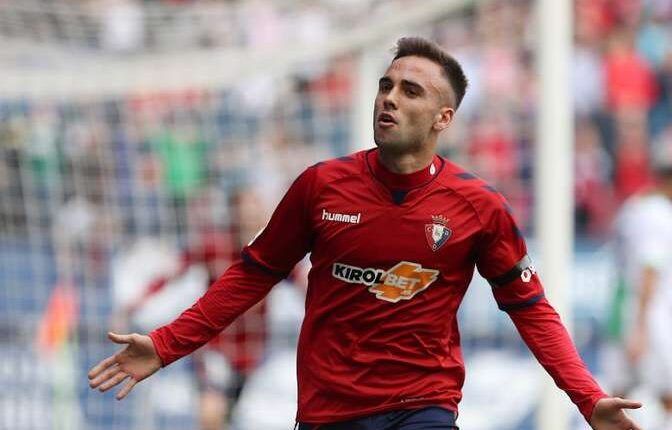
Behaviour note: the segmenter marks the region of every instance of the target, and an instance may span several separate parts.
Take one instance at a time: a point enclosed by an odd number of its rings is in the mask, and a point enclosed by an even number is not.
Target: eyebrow
[[[423,86],[416,82],[410,80],[404,79],[401,80],[402,85],[406,87],[410,87],[418,90],[423,93],[425,92],[425,88]],[[392,79],[387,76],[384,76],[379,79],[379,85],[383,83],[393,82],[392,81]]]
[[[413,81],[402,79],[402,85],[413,88],[420,91],[421,93],[425,93],[425,88],[421,85],[420,84]]]

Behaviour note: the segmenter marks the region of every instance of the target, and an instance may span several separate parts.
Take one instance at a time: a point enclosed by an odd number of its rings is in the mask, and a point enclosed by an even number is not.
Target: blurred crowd
[[[268,212],[288,183],[304,167],[320,158],[341,155],[360,145],[351,138],[356,58],[345,55],[318,64],[297,68],[289,78],[243,78],[229,89],[179,89],[172,92],[56,101],[0,100],[0,189],[4,197],[0,213],[3,229],[22,231],[31,223],[44,227],[58,211],[81,217],[92,211],[101,213],[94,218],[97,239],[105,243],[146,232],[184,236],[191,214],[208,201],[211,218],[225,225],[227,216],[213,198],[242,185],[258,187]],[[617,207],[629,196],[651,184],[649,157],[653,146],[672,137],[672,3],[665,0],[575,0],[575,40],[572,81],[575,110],[575,156],[576,228],[581,238],[605,239]],[[453,128],[442,137],[441,152],[486,178],[508,196],[523,227],[532,228],[534,148],[537,107],[533,2],[526,0],[498,0],[476,5],[437,23],[428,32],[463,63],[471,85]],[[330,27],[359,9],[354,7],[332,15],[328,9],[354,1],[297,2],[219,2],[202,0],[134,3],[138,8],[159,4],[168,7],[212,7],[244,14],[233,27],[218,22],[214,27],[237,34],[226,43],[265,48],[284,47],[288,27],[317,43],[328,36]],[[81,5],[131,5],[134,0],[112,0],[106,2],[75,2]],[[359,7],[380,11],[392,3],[370,1]],[[306,26],[297,25],[297,14],[282,14],[289,4],[302,14]]]
[[[291,44],[320,43],[338,30],[351,29],[353,25],[365,25],[364,17],[378,16],[418,2],[418,0],[281,0],[94,0],[24,0],[20,2],[0,2],[0,34],[13,39],[29,40],[33,43],[126,54],[148,51],[177,51],[185,49],[228,48],[270,49]]]
[[[14,237],[37,233],[42,237],[66,234],[74,241],[86,242],[84,249],[97,248],[94,243],[111,251],[129,238],[152,235],[187,241],[188,225],[196,232],[203,225],[226,228],[230,217],[227,202],[231,195],[245,188],[259,192],[263,203],[256,209],[265,216],[282,195],[289,181],[307,165],[335,153],[328,148],[339,148],[347,139],[342,112],[332,105],[317,113],[307,100],[326,90],[299,83],[287,89],[291,103],[273,107],[273,117],[261,117],[248,110],[242,97],[236,93],[191,91],[130,97],[125,99],[64,103],[15,101],[0,104],[0,141],[2,145],[0,163],[1,224],[4,233]],[[331,125],[318,129],[312,120],[313,115],[330,118]]]

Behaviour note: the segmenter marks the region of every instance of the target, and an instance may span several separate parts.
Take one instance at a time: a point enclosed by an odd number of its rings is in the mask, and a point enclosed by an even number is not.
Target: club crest
[[[442,215],[432,216],[432,224],[425,224],[425,232],[428,243],[432,251],[436,251],[452,236],[452,230],[446,226],[449,220]]]

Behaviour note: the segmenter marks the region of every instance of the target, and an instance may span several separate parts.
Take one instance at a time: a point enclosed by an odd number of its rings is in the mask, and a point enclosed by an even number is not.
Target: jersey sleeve
[[[579,410],[587,422],[589,422],[594,408],[598,400],[607,396],[594,379],[581,358],[558,314],[545,298],[532,306],[508,312],[510,317],[524,341],[538,361],[553,379],[556,385],[566,393]]]
[[[267,226],[241,253],[241,258],[232,265],[206,292],[198,301],[171,323],[152,331],[149,335],[164,366],[192,352],[209,341],[253,305],[265,297],[273,286],[288,275],[293,267],[310,250],[312,234],[308,217],[308,210],[315,172],[312,168],[305,171],[292,185],[274,212]]]
[[[482,276],[488,280],[499,308],[508,313],[524,341],[539,362],[551,376],[558,387],[565,391],[587,421],[591,418],[593,409],[598,400],[606,396],[590,373],[575,347],[558,314],[546,300],[542,284],[527,251],[524,240],[506,204],[502,199],[501,205],[489,211],[484,209],[485,220],[481,246],[477,258],[477,267]]]
[[[215,281],[201,298],[172,322],[148,333],[164,367],[194,351],[208,342],[247,310],[266,296],[270,290],[282,277],[265,271],[238,259],[219,279]]]
[[[526,245],[507,204],[503,201],[493,204],[494,208],[486,208],[482,211],[484,218],[483,232],[476,263],[479,272],[491,285],[495,299],[500,309],[506,311],[524,308],[535,304],[544,297],[544,292],[531,260],[527,254]]]
[[[315,185],[317,167],[313,166],[302,173],[292,185],[287,193],[279,204],[266,227],[243,249],[242,254],[244,261],[257,266],[269,272],[287,276],[294,266],[298,262],[309,252],[313,241],[313,231],[310,216]]]

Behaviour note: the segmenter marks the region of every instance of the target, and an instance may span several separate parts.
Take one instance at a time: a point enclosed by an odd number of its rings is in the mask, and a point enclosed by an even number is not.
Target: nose
[[[383,106],[384,110],[396,110],[398,106],[397,104],[396,97],[396,88],[393,89],[386,93],[383,99]]]

